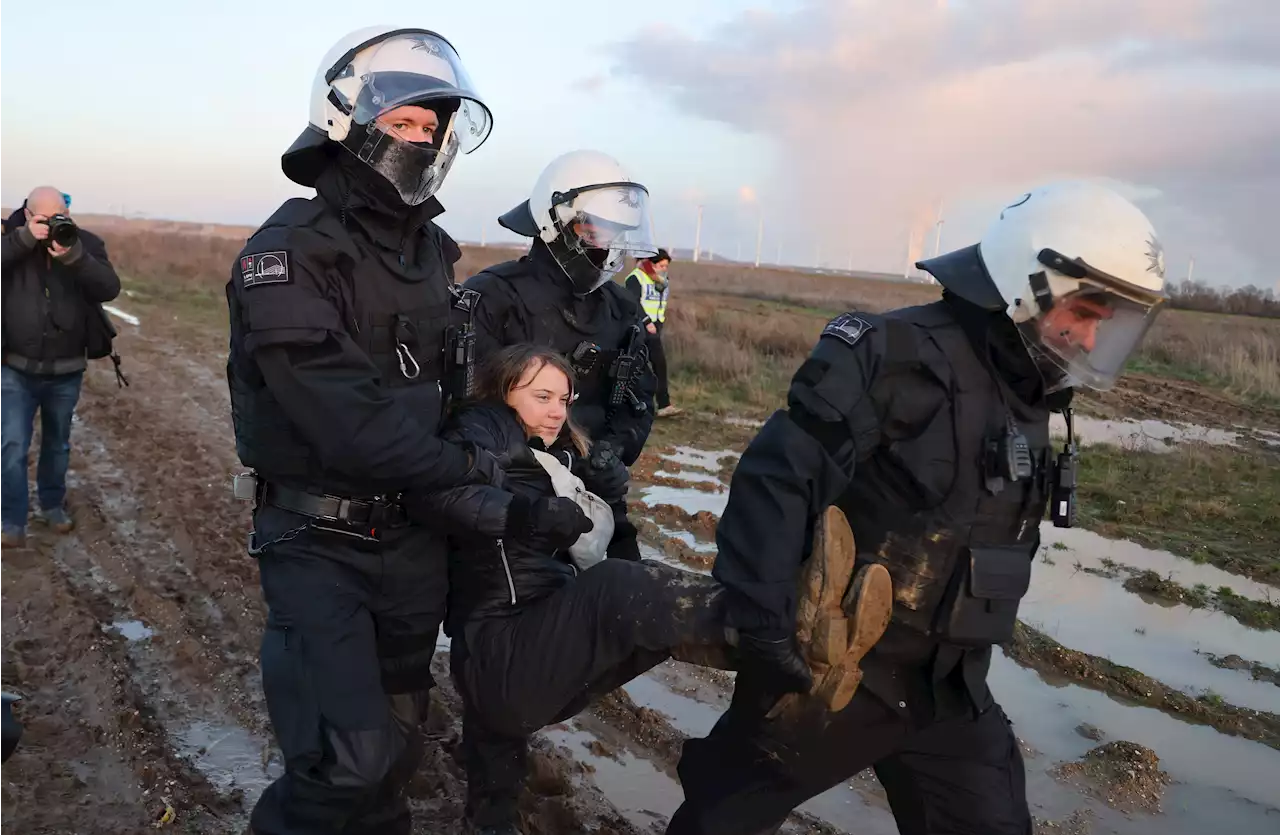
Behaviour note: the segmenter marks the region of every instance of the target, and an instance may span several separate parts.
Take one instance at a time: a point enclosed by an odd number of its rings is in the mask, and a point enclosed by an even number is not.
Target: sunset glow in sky
[[[759,219],[764,216],[764,259],[809,265],[901,271],[912,227],[932,252],[936,207],[943,206],[942,250],[971,243],[997,207],[1035,182],[1090,175],[1115,182],[1149,212],[1164,240],[1170,279],[1180,279],[1193,255],[1197,280],[1273,287],[1280,276],[1271,254],[1280,185],[1280,3],[1267,0],[906,0],[755,3],[655,0],[641,4],[519,3],[509,0],[448,4],[301,2],[191,4],[62,2],[55,32],[45,6],[5,3],[0,29],[0,83],[3,87],[0,190],[5,205],[16,205],[34,185],[49,182],[74,195],[74,209],[256,225],[286,196],[307,193],[282,177],[278,157],[305,124],[310,81],[320,57],[337,38],[358,27],[385,22],[436,29],[453,43],[495,115],[493,138],[455,166],[442,193],[445,227],[462,240],[501,239],[495,218],[523,198],[544,164],[563,151],[585,146],[612,153],[651,189],[658,238],[665,246],[692,247],[697,204],[704,205],[703,245],[725,256],[753,257]]]

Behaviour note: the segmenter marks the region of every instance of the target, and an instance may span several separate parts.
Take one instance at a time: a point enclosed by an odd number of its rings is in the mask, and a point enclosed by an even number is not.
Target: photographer
[[[64,534],[74,526],[64,507],[71,423],[86,365],[86,332],[90,317],[98,315],[95,306],[116,298],[121,285],[100,238],[77,227],[68,215],[67,199],[58,189],[40,186],[4,224],[2,255],[2,430],[2,542],[5,547],[24,545],[28,506],[27,460],[36,410],[41,412],[42,439],[37,473],[39,508],[35,518]]]

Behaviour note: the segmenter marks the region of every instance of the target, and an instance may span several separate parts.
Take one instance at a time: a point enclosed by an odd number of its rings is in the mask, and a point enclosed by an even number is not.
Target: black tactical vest
[[[245,249],[251,251],[257,237],[305,227],[324,242],[298,257],[310,270],[323,270],[324,294],[338,312],[342,326],[379,372],[379,385],[434,432],[443,415],[446,348],[451,336],[451,313],[454,297],[451,268],[439,246],[419,246],[419,263],[402,273],[383,261],[389,256],[353,236],[323,200],[289,199],[253,236]],[[231,353],[228,364],[234,427],[241,461],[268,479],[298,487],[346,495],[363,493],[362,485],[346,476],[324,471],[275,399],[243,345],[249,311],[231,303]]]
[[[550,347],[570,360],[575,369],[577,398],[571,407],[572,419],[593,439],[607,423],[609,411],[607,404],[612,385],[609,371],[626,344],[635,322],[625,309],[616,285],[606,285],[591,293],[587,299],[577,299],[562,288],[536,275],[530,259],[521,259],[488,267],[481,272],[502,280],[517,301],[517,308],[512,312],[520,326],[522,340]]]
[[[995,375],[980,359],[944,302],[885,314],[889,337],[884,374],[874,387],[871,400],[890,404],[877,421],[893,420],[894,398],[907,403],[922,374],[929,374],[949,391],[948,406],[929,418],[915,436],[890,442],[882,438],[862,451],[852,484],[836,503],[846,513],[857,543],[859,561],[884,563],[894,579],[894,624],[933,641],[978,648],[1010,639],[1020,598],[1028,591],[1032,560],[1039,544],[1038,530],[1050,490],[1051,456],[1047,407],[1024,405],[997,383]],[[996,455],[1012,429],[1024,437],[1033,468],[1030,476],[1013,481],[1000,477]],[[920,348],[930,342],[935,347],[922,362]]]

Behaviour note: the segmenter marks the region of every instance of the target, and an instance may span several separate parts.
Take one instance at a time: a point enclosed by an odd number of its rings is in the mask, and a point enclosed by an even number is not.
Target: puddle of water
[[[639,552],[643,560],[652,560],[683,571],[705,575],[710,575],[710,569],[688,565],[670,556],[642,540],[639,544]]]
[[[222,793],[238,788],[244,791],[247,804],[258,797],[268,784],[280,774],[269,774],[264,758],[263,742],[245,729],[232,725],[222,725],[201,720],[174,734],[178,754],[189,758],[195,767]],[[283,771],[276,761],[277,771]]]
[[[653,474],[658,477],[664,477],[692,483],[707,483],[719,485],[722,491],[727,489],[717,476],[685,469],[678,472],[671,472],[663,470],[658,470]]]
[[[720,470],[722,459],[729,457],[739,457],[741,453],[728,449],[708,451],[686,446],[677,446],[674,453],[661,455],[662,459],[674,462],[686,468],[691,467],[705,470],[715,473]]]
[[[1280,713],[1280,693],[1275,686],[1208,665],[1193,655],[1195,649],[1222,655],[1233,653],[1256,659],[1280,659],[1280,632],[1251,630],[1219,612],[1173,604],[1155,605],[1124,589],[1118,581],[1075,570],[1073,553],[1049,550],[1053,564],[1038,560],[1032,572],[1031,588],[1020,606],[1019,615],[1066,646],[1134,668],[1170,686],[1199,695],[1207,687],[1237,705]]]
[[[626,819],[642,831],[649,832],[656,822],[668,820],[683,800],[683,792],[677,780],[658,768],[652,763],[614,745],[608,745],[614,756],[601,756],[590,751],[587,747],[591,743],[601,741],[595,735],[581,729],[573,723],[565,726],[544,730],[543,735],[555,744],[566,747],[574,759],[592,766],[592,781]]]
[[[989,680],[992,692],[1014,724],[1015,733],[1040,753],[1027,759],[1028,789],[1037,816],[1050,819],[1062,818],[1078,807],[1088,804],[1098,816],[1098,831],[1140,834],[1228,832],[1239,833],[1275,832],[1280,820],[1280,790],[1276,788],[1275,774],[1280,773],[1280,752],[1259,743],[1222,734],[1209,727],[1187,723],[1150,708],[1125,705],[1102,693],[1060,681],[1048,680],[1011,662],[997,650],[993,658]],[[1166,790],[1162,816],[1121,816],[1067,790],[1046,772],[1058,763],[1077,758],[1101,743],[1081,737],[1074,729],[1084,721],[1102,730],[1106,741],[1127,740],[1149,747],[1160,757],[1160,765],[1176,782]]]
[[[111,305],[103,304],[103,309],[114,316],[131,325],[136,326],[140,326],[140,320],[136,317],[121,310]]]
[[[154,634],[153,630],[138,620],[123,620],[114,622],[108,627],[104,627],[104,629],[116,631],[128,641],[133,642],[140,641],[149,638]]]
[[[638,493],[638,499],[641,503],[651,506],[659,504],[669,504],[679,507],[692,514],[705,510],[719,517],[727,504],[729,492],[710,493],[691,488],[680,488],[661,486],[646,487]]]
[[[1082,445],[1101,443],[1116,445],[1129,449],[1159,452],[1169,451],[1179,443],[1196,442],[1214,445],[1236,445],[1241,433],[1191,424],[1173,424],[1156,420],[1104,420],[1076,414],[1073,422],[1077,437]],[[1061,416],[1055,413],[1051,418],[1051,431],[1058,436],[1065,436],[1065,422]]]
[[[1213,590],[1225,585],[1238,595],[1263,601],[1280,597],[1280,589],[1233,574],[1208,564],[1199,564],[1166,551],[1150,549],[1126,540],[1112,540],[1082,528],[1063,529],[1054,527],[1049,521],[1041,524],[1042,543],[1049,548],[1048,554],[1054,561],[1080,562],[1087,567],[1101,567],[1101,560],[1105,558],[1137,568],[1153,570],[1163,576],[1171,576],[1187,588],[1201,583]],[[1053,543],[1060,543],[1067,546],[1067,550],[1051,548]]]
[[[661,525],[657,525],[659,531],[666,536],[677,539],[699,553],[712,554],[718,553],[715,543],[700,541],[691,532],[681,529],[670,529]]]

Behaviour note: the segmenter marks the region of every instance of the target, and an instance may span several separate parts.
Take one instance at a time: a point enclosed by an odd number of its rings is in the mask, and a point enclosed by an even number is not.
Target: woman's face
[[[529,437],[539,437],[549,446],[557,440],[566,422],[570,396],[569,382],[565,374],[554,366],[532,364],[525,371],[517,385],[507,394],[506,403],[515,410]]]

